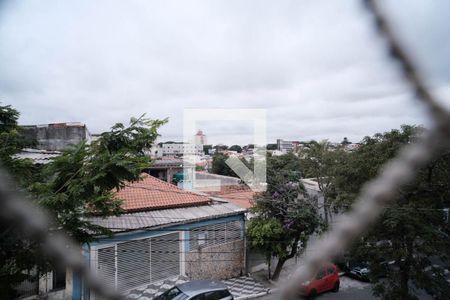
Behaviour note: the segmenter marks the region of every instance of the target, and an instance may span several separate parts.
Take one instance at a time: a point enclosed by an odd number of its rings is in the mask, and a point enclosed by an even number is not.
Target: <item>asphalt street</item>
[[[351,279],[347,277],[341,277],[341,287],[338,293],[334,293],[330,292],[317,296],[317,299],[322,300],[332,299],[343,300],[363,299],[366,300],[373,300],[378,299],[372,295],[371,287],[370,284],[361,282]],[[264,300],[278,300],[280,295],[276,294],[270,294],[266,296],[258,298]]]

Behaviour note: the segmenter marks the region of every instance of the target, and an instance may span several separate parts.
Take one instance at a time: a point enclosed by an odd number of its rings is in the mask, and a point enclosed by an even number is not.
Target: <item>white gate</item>
[[[97,273],[105,284],[122,292],[171,277],[180,275],[181,251],[180,232],[174,232],[149,238],[122,242],[108,247],[100,248],[96,251]]]

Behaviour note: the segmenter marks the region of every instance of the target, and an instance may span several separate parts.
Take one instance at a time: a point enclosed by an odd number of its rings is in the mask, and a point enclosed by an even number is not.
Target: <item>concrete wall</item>
[[[72,145],[76,145],[85,140],[90,141],[90,134],[85,125],[81,124],[72,125],[64,123],[60,124],[38,125],[26,126],[22,126],[23,131],[26,138],[37,142],[37,144],[34,148],[42,150],[52,150],[61,151]]]
[[[191,280],[200,279],[225,279],[243,275],[245,272],[244,240],[237,240],[219,245],[199,249],[191,251],[186,255],[186,261],[185,270],[186,274]]]

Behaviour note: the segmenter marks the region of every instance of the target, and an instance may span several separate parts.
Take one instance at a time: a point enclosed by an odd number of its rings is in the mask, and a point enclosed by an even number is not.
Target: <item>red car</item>
[[[310,299],[314,299],[318,294],[329,291],[338,292],[340,284],[338,269],[334,264],[330,263],[324,263],[318,270],[310,280],[305,282],[301,285],[300,294]]]

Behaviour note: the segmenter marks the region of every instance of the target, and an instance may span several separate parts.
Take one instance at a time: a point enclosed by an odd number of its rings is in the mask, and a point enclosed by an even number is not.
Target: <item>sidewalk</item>
[[[221,280],[228,288],[230,292],[233,296],[235,300],[250,299],[260,297],[266,295],[270,292],[270,289],[266,287],[263,283],[259,282],[252,277],[246,276],[235,278],[225,280]]]
[[[226,280],[221,280],[228,288],[235,300],[239,300],[250,299],[260,297],[268,294],[270,290],[262,283],[249,276],[244,276],[242,277],[233,278]],[[189,281],[188,277],[180,276],[170,279],[169,279],[132,290],[126,295],[126,299],[150,300],[176,285]]]
[[[128,294],[127,293],[124,298],[129,299],[150,300],[176,285],[189,281],[188,277],[183,276],[179,276],[173,278],[158,282],[139,288],[131,290]]]

